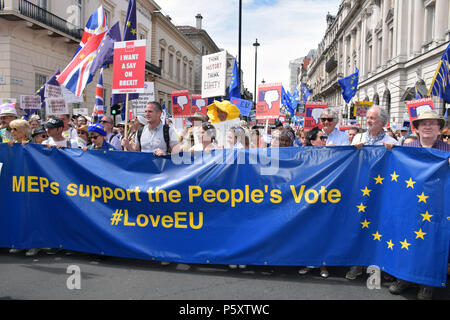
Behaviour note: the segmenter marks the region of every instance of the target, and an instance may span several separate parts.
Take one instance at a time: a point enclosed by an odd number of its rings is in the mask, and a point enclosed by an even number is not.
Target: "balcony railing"
[[[28,1],[24,0],[14,0],[15,4],[14,6],[19,13],[38,22],[42,23],[54,29],[62,32],[80,41],[84,30],[73,24],[34,4]],[[5,8],[5,0],[0,0],[0,11],[3,11]]]

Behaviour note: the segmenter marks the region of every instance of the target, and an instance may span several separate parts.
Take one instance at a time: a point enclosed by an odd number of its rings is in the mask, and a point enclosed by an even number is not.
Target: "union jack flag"
[[[108,27],[107,28],[106,16],[101,5],[90,17],[86,25],[83,33],[82,38],[76,51],[74,57],[78,54],[78,53],[86,44],[92,35],[105,31]]]
[[[95,107],[94,107],[92,115],[96,123],[98,121],[104,116],[105,112],[104,100],[103,79],[103,67],[100,71],[100,75],[97,84],[96,88],[96,92]]]

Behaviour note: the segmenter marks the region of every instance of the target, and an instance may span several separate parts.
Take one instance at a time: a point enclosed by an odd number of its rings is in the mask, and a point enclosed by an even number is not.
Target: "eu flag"
[[[235,58],[232,75],[230,80],[229,93],[229,97],[230,99],[233,97],[237,98],[241,98],[240,87],[240,83],[239,72],[236,59]]]
[[[338,80],[338,82],[340,85],[342,89],[342,93],[343,97],[347,104],[348,103],[349,103],[356,93],[358,85],[359,77],[359,71],[357,67],[355,73],[351,74],[351,75]]]
[[[118,22],[112,26],[103,39],[98,49],[92,65],[90,71],[91,75],[94,76],[98,69],[107,67],[113,63],[114,49],[114,43],[121,41],[121,36],[119,22]]]
[[[450,103],[450,43],[447,48],[444,52],[440,60],[429,90],[428,95],[431,96],[431,95],[441,97],[446,103]]]
[[[311,90],[303,83],[301,84],[302,96],[302,102],[305,103],[306,103],[306,102],[311,94],[312,94]]]

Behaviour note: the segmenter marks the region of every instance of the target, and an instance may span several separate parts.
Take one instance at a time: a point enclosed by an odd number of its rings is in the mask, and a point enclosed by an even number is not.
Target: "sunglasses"
[[[324,121],[333,122],[334,120],[334,118],[321,118],[321,120],[320,118],[321,122],[326,122]]]
[[[327,140],[327,136],[320,136],[320,140],[323,140],[321,141],[326,140]]]
[[[442,139],[446,139],[450,138],[450,135],[444,134],[443,136],[442,134]]]
[[[96,139],[101,135],[89,135],[88,137],[91,139]]]
[[[47,134],[38,135],[42,138],[48,138],[48,135]]]
[[[103,120],[101,120],[100,123],[106,123],[110,124],[111,122]]]

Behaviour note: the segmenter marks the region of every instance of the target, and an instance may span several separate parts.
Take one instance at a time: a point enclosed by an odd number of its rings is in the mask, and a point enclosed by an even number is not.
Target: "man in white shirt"
[[[164,130],[164,125],[161,120],[162,106],[157,102],[149,102],[144,109],[147,124],[136,133],[135,145],[131,146],[127,139],[122,139],[122,146],[129,151],[151,152],[157,156],[162,156],[171,153],[176,153],[181,151],[177,136],[172,127],[168,127],[167,132],[167,137],[165,137]],[[168,140],[168,146],[166,140]]]
[[[103,116],[101,120],[100,119],[100,124],[102,124],[105,129],[107,133],[106,138],[105,137],[106,142],[112,145],[118,150],[122,150],[121,140],[116,134],[112,132],[113,128],[113,119],[108,116]]]
[[[343,132],[336,128],[338,121],[338,116],[336,112],[328,108],[323,110],[320,116],[320,120],[323,128],[322,129],[323,133],[327,136],[327,141],[326,145],[329,146],[349,145],[349,139],[347,133]]]
[[[75,139],[70,139],[63,136],[62,134],[64,130],[64,125],[63,121],[59,118],[51,118],[45,123],[45,127],[49,136],[49,138],[41,143],[47,145],[50,149],[50,147],[55,146],[58,148],[64,147],[73,148],[78,148],[78,145]]]
[[[389,116],[385,109],[381,108],[378,106],[372,106],[367,112],[366,116],[368,131],[363,133],[358,133],[354,138],[351,144],[357,148],[357,149],[361,149],[363,145],[385,145],[389,150],[393,145],[398,145],[398,141],[386,134],[383,128],[387,123],[389,119]]]

